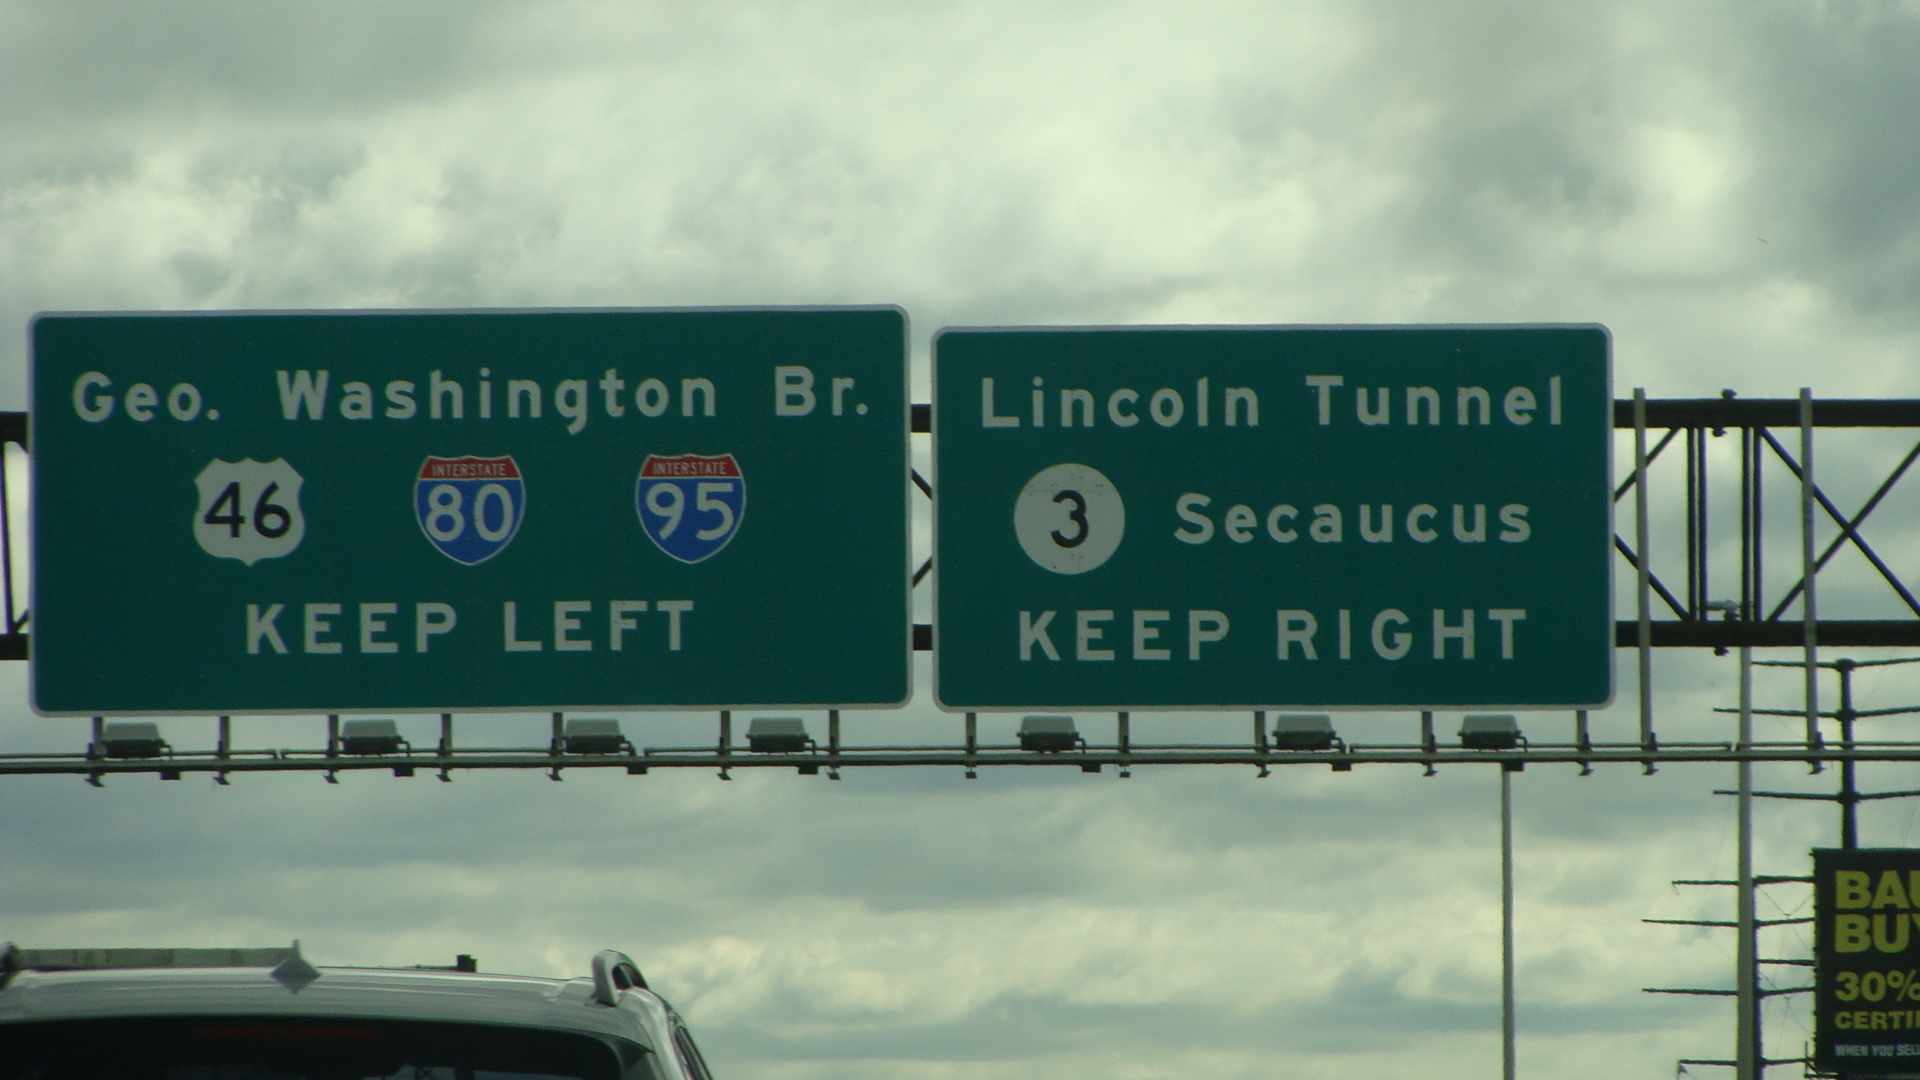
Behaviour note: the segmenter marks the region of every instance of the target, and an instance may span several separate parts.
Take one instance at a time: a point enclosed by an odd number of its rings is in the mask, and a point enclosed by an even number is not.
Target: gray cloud
[[[954,323],[1603,320],[1614,328],[1620,393],[1915,395],[1915,11],[1899,4],[1381,3],[1081,5],[308,5],[0,5],[0,323],[0,408],[24,402],[24,319],[37,309],[899,302],[910,310],[922,394],[927,337]],[[268,943],[300,935],[320,961],[421,964],[472,951],[488,969],[577,974],[598,947],[627,947],[683,1007],[728,1076],[1485,1075],[1497,1057],[1497,838],[1491,768],[1315,770],[1141,769],[1128,781],[1051,770],[850,772],[840,783],[782,774],[458,777],[236,777],[233,784],[15,779],[0,786],[0,937],[47,945]],[[1676,1056],[1718,1056],[1732,1026],[1725,1003],[1647,998],[1643,985],[1729,985],[1731,938],[1638,919],[1725,917],[1727,890],[1672,889],[1667,880],[1732,872],[1730,769],[1576,772],[1570,766],[1516,776],[1522,1068],[1565,1078],[1667,1070]],[[1664,740],[1727,740],[1732,658],[1659,656],[1657,717]],[[1908,447],[1872,433],[1823,434],[1820,479],[1850,511]],[[1765,804],[1758,861],[1787,874],[1835,835],[1829,808]],[[959,720],[932,712],[924,681],[913,709],[847,719],[850,739],[952,743]],[[1823,580],[1822,609],[1887,618],[1899,603],[1850,554]],[[1900,574],[1915,573],[1920,508],[1902,486],[1867,531]],[[1245,740],[1246,716],[1135,716],[1136,740]],[[84,736],[13,707],[0,720],[0,745],[68,750]],[[1621,654],[1619,705],[1592,717],[1596,738],[1634,738],[1633,655]],[[651,745],[707,741],[710,717],[628,717]],[[461,718],[475,739],[537,742],[544,717]],[[247,719],[253,745],[311,744],[316,719]],[[1920,674],[1862,679],[1863,704],[1920,704]],[[1408,741],[1413,717],[1341,715],[1349,739]],[[1890,802],[1865,811],[1871,837],[1911,842],[1914,808]],[[1785,766],[1760,770],[1771,789],[1829,790],[1835,778]],[[1570,716],[1523,717],[1535,741],[1570,739]],[[1677,577],[1679,535],[1662,519],[1655,568]],[[1760,679],[1765,703],[1797,704],[1792,672]],[[1767,1017],[1785,1047],[1805,1014],[1779,1000]],[[209,721],[168,719],[176,743],[209,742]],[[1767,554],[1776,597],[1797,555],[1790,543]],[[1862,783],[1910,787],[1902,769],[1876,767]],[[1767,497],[1784,525],[1794,510],[1783,478]],[[1668,458],[1654,488],[1667,500],[1682,481]],[[18,670],[0,671],[5,700],[25,700]],[[1730,527],[1716,538],[1717,575],[1730,564]],[[1788,927],[1768,947],[1805,949]]]
[[[459,89],[488,78],[486,30],[513,13],[508,5],[414,2],[393,6],[370,3],[270,7],[228,2],[199,2],[127,9],[107,3],[9,4],[3,92],[33,123],[145,119],[174,126],[185,114],[299,119],[326,115],[363,115]]]

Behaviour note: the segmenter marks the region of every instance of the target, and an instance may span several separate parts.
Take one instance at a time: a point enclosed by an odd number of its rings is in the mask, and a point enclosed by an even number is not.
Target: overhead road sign
[[[902,704],[911,693],[905,313],[894,307],[797,309],[41,315],[32,326],[33,698],[47,714],[327,712],[581,708],[880,707]]]
[[[934,341],[936,697],[945,709],[1243,709],[1270,706],[1579,708],[1606,704],[1612,692],[1610,336],[1603,326],[946,329]]]

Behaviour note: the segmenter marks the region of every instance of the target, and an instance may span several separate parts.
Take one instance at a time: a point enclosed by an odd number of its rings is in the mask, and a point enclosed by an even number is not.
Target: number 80
[[[482,538],[489,542],[499,542],[512,533],[516,515],[512,494],[504,485],[489,483],[480,487],[473,502],[472,525]],[[423,523],[432,538],[444,542],[456,541],[466,530],[469,521],[461,509],[464,499],[459,488],[445,483],[436,485],[429,490],[427,500],[428,510]],[[487,508],[490,499],[499,504],[499,526],[490,528],[487,522]]]

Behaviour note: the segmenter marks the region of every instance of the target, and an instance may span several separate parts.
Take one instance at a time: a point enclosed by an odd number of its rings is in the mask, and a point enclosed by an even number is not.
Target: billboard
[[[1815,914],[1815,1023],[1813,1065],[1818,1071],[1855,1076],[1920,1076],[1920,849],[1826,849],[1813,851]]]

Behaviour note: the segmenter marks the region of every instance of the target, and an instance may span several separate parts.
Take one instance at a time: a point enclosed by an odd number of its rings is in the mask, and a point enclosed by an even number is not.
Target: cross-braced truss
[[[618,751],[576,751],[564,736],[565,717],[552,713],[552,731],[520,748],[458,746],[453,715],[440,716],[441,738],[431,750],[395,749],[356,754],[339,736],[338,717],[329,717],[326,740],[308,748],[236,748],[230,718],[221,717],[214,747],[182,751],[163,744],[120,753],[95,719],[93,741],[74,753],[0,754],[0,774],[73,774],[94,780],[114,773],[151,773],[171,780],[193,771],[224,777],[243,772],[390,770],[405,777],[425,768],[446,780],[455,770],[544,769],[557,780],[567,768],[620,768],[637,776],[659,768],[795,768],[807,775],[871,766],[948,766],[973,771],[988,766],[1068,765],[1096,774],[1111,766],[1125,777],[1134,766],[1208,764],[1268,768],[1285,764],[1320,764],[1344,772],[1356,764],[1500,764],[1513,771],[1532,763],[1655,765],[1683,761],[1920,761],[1920,740],[1829,741],[1822,737],[1818,687],[1820,647],[1920,647],[1920,600],[1864,532],[1920,457],[1918,440],[1855,511],[1844,510],[1817,480],[1815,432],[1822,429],[1895,428],[1920,436],[1920,399],[1750,399],[1647,399],[1641,392],[1615,403],[1614,427],[1632,434],[1635,449],[1613,498],[1633,532],[1613,539],[1635,592],[1634,617],[1616,622],[1616,646],[1637,652],[1641,727],[1635,742],[1593,742],[1585,712],[1574,713],[1562,738],[1539,737],[1564,721],[1527,718],[1534,735],[1494,749],[1444,744],[1431,712],[1419,714],[1418,735],[1405,741],[1363,745],[1334,738],[1325,748],[1293,749],[1269,731],[1266,713],[1254,712],[1250,740],[1235,744],[1146,744],[1131,740],[1128,713],[1116,714],[1112,742],[1089,742],[1076,734],[1070,747],[1041,749],[981,743],[975,714],[966,714],[961,741],[946,746],[862,746],[842,744],[839,712],[828,713],[826,741],[770,750],[736,743],[730,712],[719,713],[719,738],[704,746],[640,747],[624,740]],[[1801,649],[1806,672],[1805,739],[1770,743],[1661,743],[1653,729],[1652,649],[1742,646]],[[1845,547],[1859,553],[1906,610],[1900,618],[1855,618],[1819,608],[1819,576]],[[0,561],[5,593],[0,659],[27,659],[32,631],[16,577],[23,537],[8,509],[8,471],[0,468]],[[1685,483],[1669,488],[1661,478],[1659,512],[1664,523],[1677,496],[1684,524],[1684,572],[1666,579],[1652,570],[1654,510],[1655,464],[1681,457]],[[1792,530],[1800,558],[1769,567],[1767,480],[1782,470],[1797,489],[1798,515]],[[1716,562],[1710,527],[1730,485],[1737,495],[1739,547],[1731,598],[1715,599],[1716,581],[1727,581],[1727,568]],[[0,412],[0,445],[15,462],[29,449],[25,414]],[[1738,469],[1714,468],[1709,440],[1738,434]],[[930,433],[930,406],[914,405],[912,431]],[[912,634],[916,651],[932,649],[932,627],[919,623]],[[1816,550],[1817,523],[1822,517],[1838,533]],[[914,570],[915,587],[937,568],[929,557]],[[912,481],[929,500],[934,490],[916,469]]]

